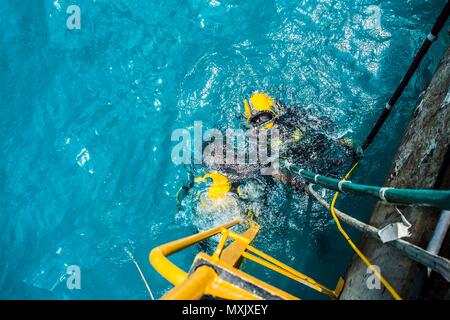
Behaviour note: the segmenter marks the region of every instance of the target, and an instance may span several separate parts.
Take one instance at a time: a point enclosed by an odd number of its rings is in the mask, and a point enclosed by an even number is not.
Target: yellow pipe
[[[230,222],[206,231],[164,244],[152,250],[149,255],[149,260],[151,264],[156,270],[159,273],[175,286],[181,284],[187,277],[187,273],[182,270],[172,263],[167,257],[181,250],[221,232],[224,228],[227,229],[241,222],[240,217]]]
[[[219,257],[228,238],[228,234],[227,229],[222,229],[221,233],[222,235],[220,240],[212,256],[215,259],[219,259]]]
[[[319,292],[326,294],[331,297],[335,299],[337,298],[337,295],[331,290],[319,284],[312,279],[298,272],[294,274],[275,264],[270,263],[258,257],[248,253],[243,253],[243,257],[247,259],[251,260],[263,266],[283,275],[293,280],[301,283]]]
[[[206,289],[215,278],[217,275],[214,270],[210,267],[206,266],[201,266],[195,271],[184,281],[166,294],[166,295],[161,298],[163,300],[197,300],[204,296]]]
[[[240,262],[242,261],[242,254],[247,248],[248,244],[241,241],[234,241],[224,249],[222,251],[220,257],[221,261],[227,264],[235,267],[239,267]],[[248,243],[251,243],[256,236],[260,228],[256,223],[250,221],[249,228],[241,235],[248,240]]]
[[[325,286],[319,283],[313,279],[300,272],[285,264],[264,253],[257,249],[251,246],[248,246],[247,250],[251,251],[259,256],[275,265],[280,267],[295,276],[302,279],[306,282],[310,284],[310,286],[315,286],[321,288],[321,290],[329,292],[334,292]]]
[[[214,297],[219,297],[223,299],[230,300],[262,300],[262,298],[230,283],[221,279],[218,275],[207,289],[206,293]]]
[[[227,233],[228,237],[232,238],[233,240],[237,240],[242,242],[246,244],[249,244],[250,242],[250,240],[244,236],[240,234],[234,232],[230,230],[227,230]]]
[[[157,247],[150,252],[149,258],[150,262],[157,272],[159,273],[171,283],[175,286],[182,283],[187,277],[187,273],[175,265],[169,260],[166,257]]]
[[[320,285],[314,280],[292,268],[281,262],[266,254],[251,246],[250,246],[246,249],[254,253],[259,256],[275,265],[276,265],[297,276],[298,277],[303,279],[313,285]]]
[[[253,247],[248,245],[246,249],[253,252],[268,261],[264,261],[264,260],[244,252],[242,256],[249,259],[286,276],[292,279],[300,282],[320,292],[322,292],[334,298],[338,298],[337,297],[336,293],[313,279],[305,275],[268,255]],[[248,244],[248,240],[241,235],[227,229],[227,233],[230,238],[241,241]]]
[[[232,266],[221,259],[218,261],[213,260],[212,257],[204,253],[199,253],[196,258],[196,260],[204,260],[209,266],[209,263],[213,264],[216,268],[224,270],[232,275],[231,278],[235,277],[243,280],[243,281],[251,283],[271,294],[286,300],[298,300],[298,298],[289,294],[258,279]],[[252,290],[248,291],[231,282],[226,281],[218,275],[216,279],[207,290],[210,295],[223,298],[224,299],[238,299],[243,300],[263,299],[262,297],[257,295],[257,293]]]
[[[229,299],[262,299],[258,296],[221,279],[210,266],[202,266],[190,275],[173,264],[167,257],[194,244],[204,240],[219,233],[223,234],[213,256],[209,259],[220,265],[222,262],[221,254],[228,238],[232,239],[243,244],[243,246],[239,246],[239,256],[251,260],[294,280],[302,283],[320,292],[336,298],[338,294],[305,275],[249,245],[253,237],[249,238],[227,229],[241,222],[241,219],[237,219],[230,222],[212,229],[187,237],[162,245],[152,250],[149,256],[150,262],[159,273],[176,287],[165,295],[162,299],[198,299],[205,295],[209,295]],[[259,230],[259,226],[251,225],[251,229]],[[245,249],[254,252],[257,256],[245,252]],[[256,279],[252,280],[266,286],[268,285]],[[233,268],[234,272],[239,273],[239,270]],[[290,296],[286,296],[290,299],[296,297]]]
[[[259,300],[262,298],[253,294],[231,284],[226,281],[222,280],[210,266],[202,265],[195,271],[184,281],[162,297],[162,300],[197,300],[206,295],[210,295],[211,296],[229,300]]]

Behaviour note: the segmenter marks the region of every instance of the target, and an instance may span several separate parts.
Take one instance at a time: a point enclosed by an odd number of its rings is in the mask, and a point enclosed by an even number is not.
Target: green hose
[[[340,180],[320,175],[304,169],[299,168],[295,165],[285,161],[281,161],[281,168],[285,168],[293,173],[299,174],[307,182],[320,185],[325,188],[337,191],[340,191],[352,194],[365,195],[371,196],[388,203],[411,205],[419,205],[432,206],[447,210],[450,210],[450,190],[409,189],[402,189],[365,185],[349,182],[351,181]]]

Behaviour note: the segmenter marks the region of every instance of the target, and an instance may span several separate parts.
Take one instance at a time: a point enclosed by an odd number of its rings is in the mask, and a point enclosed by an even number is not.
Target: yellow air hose
[[[340,192],[336,192],[333,198],[331,203],[330,208],[331,213],[339,231],[344,237],[355,252],[367,266],[377,277],[386,288],[391,294],[395,300],[403,300],[400,296],[396,291],[390,284],[373,265],[369,259],[361,252],[348,235],[342,227],[338,218],[335,212],[335,204]],[[344,180],[347,180],[350,175],[359,164],[357,161],[347,173],[344,177]]]

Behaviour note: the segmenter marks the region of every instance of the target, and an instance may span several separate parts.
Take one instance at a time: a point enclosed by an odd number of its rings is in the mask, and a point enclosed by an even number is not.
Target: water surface
[[[88,0],[6,1],[0,3],[0,98],[0,149],[2,161],[0,167],[0,298],[100,299],[148,299],[148,293],[125,249],[134,254],[157,298],[172,287],[149,266],[147,254],[156,245],[193,233],[197,228],[190,215],[177,213],[175,193],[187,177],[186,170],[170,161],[172,129],[192,127],[194,120],[201,120],[206,127],[237,126],[242,99],[255,90],[264,90],[288,103],[299,105],[331,118],[336,123],[336,132],[363,139],[401,78],[445,1],[298,1],[278,0],[228,1],[176,0],[158,1]],[[256,246],[329,286],[334,286],[350,261],[352,252],[338,233],[330,215],[305,197],[295,195],[279,184],[275,190]],[[448,37],[444,34],[433,46],[386,125],[366,154],[366,159],[352,180],[374,184],[382,183],[417,97],[428,83],[448,43]],[[247,263],[244,269],[303,298],[318,298],[313,292]],[[358,218],[367,219],[373,205],[371,201],[347,197],[338,205]],[[65,278],[66,266],[79,264],[82,274],[82,290],[67,290]],[[66,9],[71,3],[81,7],[81,30],[68,30]],[[175,256],[173,261],[187,269],[199,248],[193,248]],[[359,234],[351,233],[357,241]]]

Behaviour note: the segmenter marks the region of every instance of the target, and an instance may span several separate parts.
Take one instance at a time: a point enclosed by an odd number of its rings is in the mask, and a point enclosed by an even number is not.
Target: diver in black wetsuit
[[[275,144],[279,152],[279,159],[288,161],[308,170],[327,175],[339,175],[342,170],[342,166],[352,161],[356,154],[350,139],[335,139],[330,136],[333,130],[333,123],[327,117],[320,117],[302,109],[283,106],[280,100],[276,103],[267,94],[256,92],[249,99],[244,101],[244,115],[247,129],[252,132],[248,135],[258,135],[261,131],[270,133],[276,129],[279,133],[278,137],[271,137],[272,139],[268,145],[268,150],[273,148],[270,144]],[[257,170],[268,165],[260,158],[256,164],[221,164],[213,157],[209,160],[206,156],[205,163],[209,168],[214,168],[242,179],[254,174]]]
[[[279,100],[276,104],[266,93],[254,92],[248,100],[244,100],[244,116],[248,127],[257,130],[269,130],[278,129],[279,133],[279,159],[287,161],[305,169],[321,174],[331,176],[340,176],[359,155],[350,139],[335,139],[330,136],[333,128],[331,121],[325,117],[320,117],[299,108],[286,107]],[[292,186],[297,191],[303,190],[303,183],[298,179],[288,177],[278,171],[273,173],[272,177]]]
[[[287,161],[305,169],[321,174],[331,176],[341,176],[345,171],[359,155],[349,139],[335,139],[330,136],[333,127],[331,121],[324,117],[320,117],[299,108],[285,107],[279,100],[276,104],[266,93],[254,92],[248,100],[244,100],[244,115],[247,127],[255,132],[277,129],[279,133],[276,143],[280,159]],[[271,176],[260,175],[261,168],[271,166],[270,162],[259,162],[255,164],[225,164],[217,162],[213,157],[204,159],[205,164],[210,172],[218,172],[227,177],[233,185],[238,185],[251,178],[256,179],[265,188],[271,187],[273,183],[273,178],[291,186],[298,192],[304,191],[304,184],[299,178],[286,176],[279,170],[272,171]],[[192,181],[189,187],[184,187],[183,193],[187,193],[193,183]],[[233,188],[239,196],[239,188]]]

